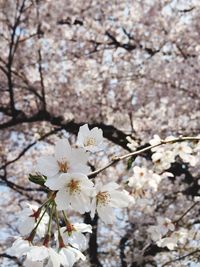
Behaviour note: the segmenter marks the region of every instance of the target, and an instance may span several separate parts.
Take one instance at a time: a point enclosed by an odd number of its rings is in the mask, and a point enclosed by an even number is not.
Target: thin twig
[[[130,157],[138,155],[142,153],[150,150],[153,148],[158,147],[164,144],[174,143],[178,142],[189,141],[200,141],[200,137],[177,137],[179,138],[174,138],[170,140],[160,140],[160,143],[146,147],[136,151],[120,156],[116,156],[112,158],[112,159],[108,164],[101,168],[95,171],[90,173],[88,176],[89,178],[93,178],[94,177],[99,173],[103,171],[113,165],[119,161],[123,160]]]
[[[176,258],[173,260],[171,260],[163,264],[162,267],[166,266],[172,263],[173,262],[179,261],[185,258],[197,253],[200,252],[199,248],[198,250],[196,250],[187,254],[180,257]]]
[[[196,205],[200,203],[200,202],[196,201],[198,202],[194,202],[181,216],[175,221],[173,222],[177,224],[178,222],[182,220],[184,216],[188,214]]]

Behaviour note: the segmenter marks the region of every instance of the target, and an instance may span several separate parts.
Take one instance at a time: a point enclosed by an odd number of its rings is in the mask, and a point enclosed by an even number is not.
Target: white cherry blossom
[[[61,263],[63,267],[72,267],[74,264],[76,262],[81,259],[81,260],[85,261],[86,257],[77,249],[73,248],[69,246],[68,246],[60,249],[59,254]]]
[[[138,145],[138,143],[133,139],[129,136],[127,137],[126,138],[128,142],[127,147],[131,149],[131,151],[135,151]]]
[[[89,151],[91,152],[95,152],[102,149],[103,135],[103,134],[102,130],[96,127],[90,130],[88,127],[88,124],[84,124],[86,125],[81,126],[78,133],[77,141],[77,145],[84,148]]]
[[[196,164],[196,158],[192,155],[191,155],[193,151],[191,147],[189,146],[188,142],[178,142],[180,143],[175,143],[174,146],[174,152],[177,156],[178,154],[182,160],[186,162],[189,162],[191,166],[195,166]]]
[[[169,169],[171,165],[171,163],[175,162],[175,153],[171,150],[167,149],[166,146],[164,147],[159,147],[159,150],[158,148],[154,154],[153,152],[152,158],[153,162],[154,162],[157,169],[160,170],[160,171]]]
[[[60,267],[61,263],[61,258],[59,254],[53,249],[51,247],[41,246],[31,246],[30,250],[28,251],[26,255],[28,261],[35,262],[38,264],[38,262],[43,263],[43,265],[45,261],[45,266],[51,267],[49,266],[56,267]]]
[[[49,178],[56,177],[63,173],[80,172],[85,174],[89,172],[89,168],[87,165],[88,155],[84,150],[80,148],[76,148],[76,149],[71,147],[67,139],[60,139],[55,145],[55,155],[53,156],[44,156],[38,159],[37,163],[36,170],[37,171],[46,176]]]
[[[30,242],[21,238],[17,238],[13,244],[12,247],[7,250],[7,251],[11,256],[15,256],[19,258],[26,255],[25,266],[28,267],[32,266],[37,267],[44,266],[45,262],[45,266],[52,267],[58,267],[62,266],[67,267],[72,267],[74,263],[78,261],[80,259],[85,260],[85,256],[77,249],[68,246],[60,248],[57,253],[57,249],[54,249],[50,247],[42,246],[34,246],[30,244]]]
[[[38,221],[40,217],[40,214],[44,211],[42,210],[39,211],[39,207],[37,205],[33,205],[28,203],[26,203],[26,207],[20,212],[19,212],[18,218],[19,216],[18,227],[19,232],[24,236],[25,235],[31,234],[30,233],[35,226]],[[45,235],[46,227],[48,223],[49,217],[47,213],[46,212],[38,226],[36,231],[39,237],[43,237]]]
[[[170,250],[172,250],[177,246],[177,242],[178,242],[177,238],[172,236],[173,237],[166,237],[161,239],[156,242],[156,244],[160,247],[166,247]]]
[[[96,186],[96,194],[92,201],[91,208],[91,217],[93,218],[95,214],[95,210],[97,210],[99,216],[102,220],[103,221],[108,224],[112,224],[114,220],[114,217],[113,208],[121,208],[128,207],[128,206],[130,202],[130,197],[127,193],[126,191],[119,191],[119,185],[114,182],[111,182],[103,186],[100,182]]]
[[[16,237],[16,239],[13,243],[11,247],[8,250],[7,248],[7,253],[12,256],[14,256],[20,258],[22,256],[26,255],[29,250],[30,250],[31,246],[29,241],[27,240],[25,240],[21,237]]]
[[[170,219],[166,218],[158,217],[157,220],[158,224],[155,226],[153,226],[149,227],[148,231],[151,235],[152,240],[157,241],[159,241],[162,237],[162,236],[166,235],[169,231],[173,231],[175,230],[175,226],[171,221]]]
[[[161,139],[158,135],[154,135],[153,137],[154,138],[149,141],[149,142],[151,146],[157,145],[161,143]],[[155,151],[159,148],[157,147],[153,148],[150,150]]]
[[[134,166],[133,169],[133,176],[128,179],[128,185],[133,188],[135,193],[137,193],[137,191],[144,190],[151,188],[155,191],[157,191],[158,186],[163,177],[162,176],[157,174],[150,170],[148,170],[144,167]]]
[[[67,246],[69,244],[75,248],[80,250],[83,251],[87,249],[88,243],[86,238],[84,234],[82,233],[92,233],[92,229],[91,225],[83,223],[77,223],[73,224],[67,225],[67,227],[63,227],[60,229],[61,233],[64,243]]]
[[[142,188],[146,182],[148,178],[148,173],[146,168],[137,166],[134,166],[133,169],[133,173],[134,173],[132,177],[130,177],[128,181],[128,185],[131,187],[135,187],[137,189]]]
[[[94,190],[94,184],[89,180],[87,176],[81,173],[72,173],[68,174],[63,174],[57,179],[47,179],[45,185],[51,189],[52,190],[58,190],[55,199],[57,206],[58,210],[66,210],[69,206],[70,205],[74,210],[79,212],[82,214],[86,212],[89,212],[90,208],[90,197]]]

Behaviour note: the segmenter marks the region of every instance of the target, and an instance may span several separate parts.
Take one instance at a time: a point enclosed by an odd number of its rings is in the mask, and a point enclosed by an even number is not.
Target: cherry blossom
[[[55,156],[44,156],[38,159],[37,163],[36,170],[49,178],[57,178],[60,174],[67,173],[76,172],[87,173],[89,172],[89,168],[87,165],[88,155],[83,149],[79,148],[76,149],[71,147],[67,139],[60,139],[55,145]]]
[[[40,214],[44,211],[42,209],[40,210],[38,206],[27,203],[25,208],[20,212],[19,211],[18,229],[20,233],[24,236],[30,233],[40,218]],[[36,230],[39,237],[43,237],[45,233],[49,217],[47,213],[46,212]]]
[[[129,206],[130,200],[130,196],[126,193],[124,191],[120,191],[118,190],[120,186],[114,182],[111,182],[105,185],[104,185],[99,182],[95,187],[96,188],[96,192],[95,196],[92,201],[91,206],[91,217],[93,218],[95,214],[95,210],[97,210],[99,216],[102,220],[103,221],[108,224],[112,224],[114,220],[114,217],[113,208],[124,208]]]
[[[181,159],[185,162],[189,162],[191,166],[195,166],[196,164],[196,158],[192,155],[191,155],[193,151],[191,147],[189,146],[188,142],[180,142],[182,143],[178,143],[174,144],[174,148],[173,149],[175,154],[180,156]]]
[[[151,235],[152,240],[157,241],[159,240],[170,231],[174,231],[175,230],[175,226],[171,221],[170,219],[166,218],[158,217],[157,219],[158,225],[149,227],[148,231]]]
[[[87,176],[81,173],[71,173],[69,174],[61,174],[59,178],[55,179],[47,179],[45,185],[51,189],[52,190],[58,190],[58,191],[55,198],[56,203],[59,210],[66,210],[69,206],[69,205],[75,210],[81,213],[89,212],[90,208],[90,198],[93,192],[94,188],[94,184],[89,180]]]
[[[44,264],[44,260],[45,261],[47,262],[47,266],[60,267],[61,263],[61,259],[59,254],[53,249],[49,247],[43,246],[31,246],[29,251],[28,251],[26,255],[28,260],[34,262],[36,262],[36,264],[39,262]]]
[[[67,227],[63,227],[60,229],[63,240],[65,245],[69,244],[79,250],[84,251],[87,247],[87,240],[83,233],[92,233],[92,229],[91,225],[86,224],[82,223],[76,223],[72,224],[68,224]]]
[[[78,146],[82,147],[91,152],[95,152],[102,149],[103,135],[103,134],[102,130],[96,127],[90,130],[89,129],[87,124],[81,126],[78,133],[77,142]]]
[[[21,237],[16,237],[16,239],[13,243],[11,247],[7,249],[7,253],[13,256],[19,257],[19,258],[24,255],[26,255],[29,250],[30,250],[31,246],[29,241],[27,240],[25,240]]]
[[[22,256],[26,256],[26,260],[25,262],[27,267],[29,263],[33,266],[39,267],[44,265],[44,261],[45,262],[45,266],[60,267],[61,265],[65,267],[72,267],[74,263],[80,259],[85,260],[85,256],[77,249],[73,248],[69,246],[63,247],[58,250],[58,252],[54,249],[50,247],[43,246],[39,246],[31,245],[28,240],[24,240],[21,238],[17,238],[10,249],[7,251],[10,255],[19,257],[20,258]]]
[[[77,262],[80,258],[83,261],[85,261],[86,257],[77,249],[73,248],[69,246],[68,246],[60,249],[59,253],[60,259],[61,264],[65,267],[72,267],[76,261]]]
[[[133,188],[135,193],[136,193],[141,190],[146,190],[150,188],[151,188],[156,191],[161,180],[162,180],[163,176],[164,175],[159,175],[150,170],[148,170],[144,167],[134,166],[133,169],[133,176],[131,176],[128,180],[128,185]]]

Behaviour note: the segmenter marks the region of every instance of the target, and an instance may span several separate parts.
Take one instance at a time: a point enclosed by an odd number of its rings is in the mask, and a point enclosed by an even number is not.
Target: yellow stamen
[[[107,192],[100,192],[98,193],[96,199],[97,197],[97,203],[103,205],[105,205],[109,203],[110,197],[109,193]]]
[[[69,184],[68,182],[67,188],[69,188],[70,194],[76,193],[76,192],[80,191],[80,181],[76,181],[72,179],[70,182]]]
[[[66,161],[59,161],[61,162],[58,161],[59,168],[60,172],[67,173],[67,172],[69,168],[69,167]]]
[[[96,140],[93,138],[87,138],[84,143],[84,146],[88,147],[86,146],[92,146],[96,144]]]

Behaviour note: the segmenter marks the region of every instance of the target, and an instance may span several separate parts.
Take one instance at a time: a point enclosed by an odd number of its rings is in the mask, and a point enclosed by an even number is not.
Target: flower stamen
[[[72,194],[80,191],[80,181],[76,181],[72,179],[70,182],[70,183],[67,184],[67,188],[69,188],[70,194]]]
[[[85,140],[84,145],[84,146],[88,147],[86,146],[92,146],[96,145],[96,140],[94,138],[90,137],[89,137]]]
[[[105,205],[109,203],[110,197],[110,196],[108,192],[99,192],[96,197],[97,199],[97,203],[101,205]]]
[[[68,163],[65,161],[58,161],[59,168],[60,172],[64,173],[68,173],[67,172],[69,168]]]

